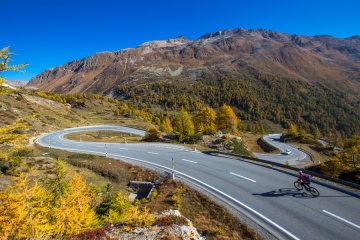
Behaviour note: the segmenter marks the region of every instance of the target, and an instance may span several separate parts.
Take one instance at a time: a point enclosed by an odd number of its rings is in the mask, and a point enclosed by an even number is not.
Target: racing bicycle
[[[311,187],[307,184],[302,184],[302,183],[301,179],[300,181],[295,181],[294,184],[295,188],[299,191],[301,191],[304,187],[306,191],[310,192],[311,195],[315,197],[316,197],[320,195],[318,190],[316,188],[312,187]]]

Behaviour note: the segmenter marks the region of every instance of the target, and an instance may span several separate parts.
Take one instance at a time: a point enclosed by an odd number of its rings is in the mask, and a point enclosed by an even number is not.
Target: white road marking
[[[256,181],[251,179],[237,174],[230,172],[230,174],[237,176],[244,179],[252,182],[256,182]]]
[[[148,152],[146,153],[158,155],[158,153],[150,152]]]
[[[181,159],[181,160],[194,163],[198,163],[197,162],[185,159]]]
[[[179,174],[187,177],[194,180],[195,181],[208,187],[232,200],[253,213],[266,221],[279,229],[295,240],[300,240],[300,239],[282,227],[271,220],[245,204],[213,187],[197,179],[183,173],[161,165],[153,163],[147,161],[120,155],[108,154],[110,158],[110,156],[121,159],[122,158],[133,160],[159,167],[163,169],[167,169],[169,171],[173,171]],[[58,146],[57,149],[61,149],[67,151],[84,152],[89,153],[100,154],[98,155],[104,154],[101,152],[91,151],[87,150],[85,151],[80,149],[70,148],[63,148]],[[43,144],[43,146],[48,146],[45,144]],[[42,145],[41,143],[38,144]]]
[[[124,150],[128,150],[128,148],[118,148]]]
[[[240,205],[253,213],[266,221],[276,227],[295,240],[299,240],[301,239],[297,237],[282,227],[263,215],[250,207],[227,194],[197,179],[178,171],[161,165],[138,159],[125,156],[117,155],[112,155],[112,156],[121,158],[125,158],[133,160],[152,165],[162,167],[160,168],[167,169],[170,171],[175,172],[188,178],[192,179],[197,182],[208,187],[232,200]]]
[[[334,217],[347,223],[359,229],[360,229],[360,226],[353,223],[334,214],[329,212],[325,210],[321,210],[324,212]]]

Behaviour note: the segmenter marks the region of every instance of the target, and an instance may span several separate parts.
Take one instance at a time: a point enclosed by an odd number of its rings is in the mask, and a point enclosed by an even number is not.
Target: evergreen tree
[[[298,133],[299,136],[301,140],[306,140],[307,138],[307,133],[304,129],[300,129]]]
[[[321,133],[319,129],[320,128],[314,127],[313,130],[312,134],[314,138],[315,139],[319,139],[321,137]]]
[[[69,184],[66,178],[67,172],[65,169],[65,162],[59,159],[55,162],[54,172],[54,176],[53,177],[49,177],[45,176],[46,177],[41,178],[41,182],[46,189],[54,196],[53,201],[56,201],[60,196],[64,195],[67,190],[69,186],[67,185]]]
[[[114,201],[115,200],[114,198],[113,187],[109,182],[105,187],[105,188],[102,195],[103,195],[102,201],[96,209],[96,211],[97,215],[102,216],[108,213],[109,210],[111,205]]]

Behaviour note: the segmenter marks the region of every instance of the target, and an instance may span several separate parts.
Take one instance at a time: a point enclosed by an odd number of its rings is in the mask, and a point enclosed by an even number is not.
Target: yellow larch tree
[[[298,135],[298,133],[297,126],[295,124],[291,123],[290,123],[288,127],[287,133],[286,134],[290,136],[294,136],[294,137]]]
[[[55,206],[53,213],[54,225],[53,223],[54,231],[54,235],[57,237],[61,237],[68,236],[79,233],[80,231],[93,228],[98,225],[98,220],[93,209],[90,208],[90,204],[92,199],[90,197],[89,190],[86,186],[86,184],[79,175],[75,173],[69,183],[69,187],[61,197],[56,201]]]
[[[155,221],[155,220],[154,216],[150,213],[150,209],[144,207],[141,211],[138,206],[131,206],[129,210],[128,218],[126,222],[125,221],[125,225],[131,228],[136,227],[148,227],[152,225]]]
[[[343,163],[350,168],[353,169],[359,173],[360,173],[360,136],[358,135],[353,135],[353,136],[345,140],[343,144],[345,151],[343,158]]]
[[[173,128],[170,120],[168,117],[166,117],[163,124],[164,128],[163,131],[167,133],[171,133],[173,132]]]
[[[196,133],[197,132],[201,132],[205,134],[214,134],[216,131],[216,114],[214,110],[210,107],[204,107],[198,112],[194,118],[194,124]]]
[[[36,183],[33,187],[29,187],[29,179],[24,174],[20,174],[20,176],[15,179],[15,185],[9,188],[1,194],[0,219],[1,224],[0,233],[3,236],[11,236],[17,239],[26,238],[39,239],[51,236],[51,228],[49,214],[51,210],[50,200],[51,196],[47,194],[45,190]]]
[[[331,158],[330,161],[324,163],[324,162],[320,164],[321,173],[326,174],[324,175],[330,176],[336,178],[346,169],[346,166],[343,164],[345,155],[341,154],[337,154]]]
[[[146,134],[144,138],[144,140],[151,141],[155,141],[159,139],[160,139],[161,135],[157,128],[153,125],[152,125],[147,129]]]
[[[18,225],[20,225],[22,219],[24,218],[25,212],[20,210],[20,207],[18,201],[18,196],[17,196],[11,192],[8,187],[4,192],[0,192],[0,238],[1,240],[5,240],[11,237],[15,237],[17,233],[18,227]]]
[[[237,126],[238,126],[239,121],[237,117],[231,107],[225,104],[221,107],[220,107],[216,120],[218,129],[228,131],[231,133],[237,134],[238,132]]]
[[[28,64],[22,64],[10,66],[9,67],[8,63],[12,54],[14,53],[10,52],[10,47],[6,47],[1,49],[0,50],[0,73],[5,71],[12,70],[17,70],[26,66]],[[4,78],[0,76],[0,85],[2,84],[5,79]]]
[[[190,119],[189,113],[182,108],[177,117],[175,121],[177,130],[180,134],[180,141],[181,141],[190,136],[194,135],[194,125],[191,118]]]
[[[115,200],[111,205],[108,212],[103,216],[102,221],[105,223],[122,223],[126,221],[128,219],[130,207],[131,205],[128,199],[124,196],[122,192],[119,192],[117,195]]]

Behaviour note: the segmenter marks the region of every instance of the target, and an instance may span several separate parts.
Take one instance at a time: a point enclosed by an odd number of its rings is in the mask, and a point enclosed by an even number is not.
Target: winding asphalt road
[[[266,154],[254,153],[255,156],[261,159],[275,162],[285,164],[287,160],[290,166],[291,165],[295,165],[307,157],[306,154],[298,150],[297,148],[290,145],[284,143],[280,141],[281,134],[271,134],[263,136],[263,139],[270,144],[274,146],[282,152],[279,154]],[[284,153],[288,148],[292,152],[289,154],[284,154]]]
[[[144,143],[137,144],[82,142],[65,139],[64,135],[75,131],[94,130],[111,130],[129,132],[133,134],[144,135],[143,131],[131,128],[112,126],[97,126],[68,129],[51,133],[41,137],[36,141],[40,145],[72,152],[80,152],[104,155],[109,157],[150,167],[163,171],[171,172],[173,158],[175,165],[175,177],[202,188],[218,197],[223,201],[247,215],[279,239],[360,239],[360,199],[355,197],[314,182],[311,185],[320,191],[320,197],[314,198],[308,193],[302,191],[298,192],[293,186],[296,176],[279,170],[244,161],[239,161],[224,157],[204,154],[179,145]]]

